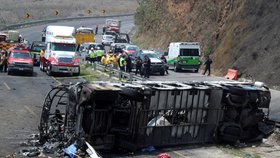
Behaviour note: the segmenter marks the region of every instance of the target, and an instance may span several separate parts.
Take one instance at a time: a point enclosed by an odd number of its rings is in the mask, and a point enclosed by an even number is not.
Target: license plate
[[[23,68],[19,68],[19,70],[25,70]]]

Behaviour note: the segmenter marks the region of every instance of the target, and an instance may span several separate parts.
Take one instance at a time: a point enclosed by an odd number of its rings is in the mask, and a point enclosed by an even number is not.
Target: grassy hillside
[[[137,31],[135,39],[138,43],[147,48],[151,48],[158,47],[162,49],[166,49],[170,41],[196,41],[200,42],[204,52],[208,50],[214,60],[213,64],[215,75],[225,75],[228,68],[236,68],[245,77],[251,75],[253,79],[263,81],[272,86],[280,85],[280,71],[279,66],[280,52],[280,13],[280,0],[273,0],[269,1],[265,0],[189,0],[182,1],[178,0],[156,0],[152,1],[146,0],[142,0],[142,4],[137,10],[135,15],[137,27]]]

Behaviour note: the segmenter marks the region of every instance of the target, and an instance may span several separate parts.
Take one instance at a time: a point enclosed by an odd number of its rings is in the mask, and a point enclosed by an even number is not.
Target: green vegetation
[[[262,158],[258,155],[252,154],[250,154],[246,152],[241,149],[239,149],[229,146],[220,146],[219,148],[225,152],[229,154],[243,158]]]
[[[88,63],[84,64],[80,64],[80,77],[81,77],[86,80],[88,81],[92,81],[97,79],[98,78],[98,74],[94,71],[92,71],[92,65]]]

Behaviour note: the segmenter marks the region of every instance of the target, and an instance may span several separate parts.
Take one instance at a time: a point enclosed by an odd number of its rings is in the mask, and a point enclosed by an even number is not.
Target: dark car
[[[45,49],[45,43],[40,41],[33,41],[29,48],[29,50],[31,53],[33,59],[34,65],[39,65],[40,63],[40,53],[42,49]]]
[[[155,73],[160,73],[160,75],[164,75],[165,73],[165,63],[161,60],[159,59],[157,55],[154,51],[146,50],[140,50],[140,51],[135,54],[136,55],[131,56],[133,62],[133,66],[134,68],[136,58],[139,56],[144,63],[144,56],[146,55],[150,58],[151,62],[151,68],[150,72],[154,74]]]
[[[123,51],[126,45],[125,43],[113,43],[112,45],[111,43],[110,49],[113,53],[118,55],[123,53]]]

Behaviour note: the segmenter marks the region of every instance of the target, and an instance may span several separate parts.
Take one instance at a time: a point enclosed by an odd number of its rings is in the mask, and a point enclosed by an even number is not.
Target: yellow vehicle
[[[18,31],[14,30],[10,30],[6,32],[1,32],[0,35],[0,49],[8,50],[9,48],[20,45],[23,45],[21,37]]]
[[[94,38],[94,32],[92,28],[90,28],[80,27],[76,29],[75,37],[76,39],[76,44],[79,45],[83,43],[93,43],[95,41]]]

